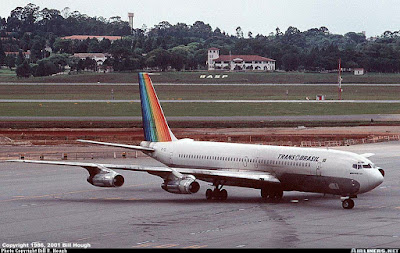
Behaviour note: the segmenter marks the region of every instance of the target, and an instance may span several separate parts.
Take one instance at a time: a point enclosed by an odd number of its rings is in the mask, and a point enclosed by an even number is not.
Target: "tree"
[[[84,61],[84,69],[95,71],[96,71],[97,67],[97,62],[95,60],[88,57],[86,57],[86,59]]]
[[[190,28],[190,32],[193,33],[194,36],[199,37],[203,39],[205,39],[211,36],[212,34],[212,29],[210,25],[205,23],[201,21],[196,21]]]
[[[85,61],[83,59],[79,59],[79,60],[77,64],[77,71],[79,72],[85,69]]]
[[[89,43],[88,42],[87,52],[91,53],[95,53],[102,52],[100,46],[100,44],[98,40],[94,38],[95,39],[91,39]]]
[[[59,70],[57,66],[51,61],[47,59],[43,59],[43,60],[38,61],[37,67],[36,67],[34,72],[32,71],[34,76],[36,77],[39,76],[47,76],[55,74],[59,72]]]
[[[22,50],[19,50],[18,57],[17,55],[16,61],[17,62],[15,62],[17,66],[22,64],[25,60],[24,56],[23,55]]]
[[[6,64],[11,71],[12,69],[13,67],[14,69],[16,62],[16,57],[12,55],[7,55],[5,59]]]
[[[362,33],[348,32],[350,33],[346,33],[344,37],[347,38],[357,44],[364,43],[366,40],[366,36]]]
[[[22,64],[18,65],[16,71],[17,77],[21,77],[28,78],[31,74],[31,68],[28,62],[25,59]]]
[[[0,66],[5,64],[6,62],[6,57],[3,47],[2,41],[0,39]]]
[[[240,26],[236,28],[236,37],[240,39],[244,37],[243,34],[242,28]]]
[[[44,50],[46,45],[46,41],[43,37],[37,36],[36,35],[32,41],[31,54],[31,56],[33,61],[36,62],[36,60],[38,60],[44,58]]]
[[[282,58],[282,62],[283,68],[287,71],[297,70],[299,66],[300,60],[299,55],[296,53],[286,53]]]
[[[161,70],[165,71],[171,63],[171,55],[168,51],[161,48],[159,48],[150,52],[147,57],[146,64],[149,67],[159,67],[162,69]]]
[[[99,44],[99,51],[97,52],[108,52],[110,50],[111,46],[111,41],[108,39],[104,39],[100,41]]]
[[[71,40],[66,40],[58,38],[57,38],[54,43],[53,46],[54,51],[60,53],[67,53],[71,54],[74,52],[73,49],[73,44]]]
[[[55,65],[57,69],[57,72],[64,71],[64,67],[68,64],[69,60],[68,61],[69,55],[67,54],[53,54],[49,57],[45,59],[47,59]]]

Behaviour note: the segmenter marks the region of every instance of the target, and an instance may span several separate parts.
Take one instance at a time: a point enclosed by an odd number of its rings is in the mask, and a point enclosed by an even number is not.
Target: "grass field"
[[[156,83],[238,83],[274,83],[278,84],[297,83],[303,84],[314,83],[337,83],[337,73],[305,73],[295,72],[281,73],[275,72],[271,73],[261,72],[209,72],[205,71],[203,72],[162,72],[160,75],[152,76],[153,81]],[[2,69],[0,72],[0,82],[13,82],[46,83],[95,83],[99,82],[104,83],[137,83],[137,73],[85,73],[70,75],[61,75],[42,77],[18,78],[8,70]],[[361,76],[355,76],[350,73],[343,73],[343,83],[400,83],[400,74],[387,74],[371,73]],[[228,77],[221,79],[209,78],[201,79],[200,75],[213,76],[220,74],[228,75]],[[1,75],[2,71],[4,71],[5,75]]]
[[[299,86],[278,85],[276,86],[259,86],[255,85],[247,86],[234,85],[226,86],[206,86],[194,85],[157,85],[155,88],[160,99],[167,100],[275,100],[303,100],[307,97],[311,100],[315,100],[316,95],[323,94],[328,100],[338,99],[337,87],[324,85],[318,86],[303,85]],[[91,100],[96,99],[107,100],[113,97],[117,100],[138,100],[139,96],[138,85],[50,85],[0,85],[0,99],[64,99],[68,100],[75,99],[87,99]],[[400,86],[344,86],[342,96],[343,100],[400,100]]]
[[[209,73],[191,72],[166,72],[152,77],[159,98],[163,100],[284,100],[300,100],[294,103],[163,103],[163,108],[167,116],[248,116],[327,115],[376,114],[400,114],[400,104],[334,103],[301,103],[308,97],[311,101],[319,94],[325,95],[328,100],[338,99],[337,89],[336,85],[307,85],[307,83],[335,83],[337,79],[337,74],[275,73],[228,73],[229,79],[199,79],[200,75]],[[17,79],[8,71],[3,69],[0,73],[0,81],[9,80],[33,82],[90,83],[94,81],[94,85],[40,85],[10,85],[0,84],[0,99],[53,99],[78,100],[91,99],[109,100],[113,98],[117,100],[138,100],[139,96],[136,73],[85,74],[39,78]],[[0,116],[48,116],[52,117],[75,116],[141,116],[139,103],[30,103],[0,103]],[[343,86],[342,100],[400,100],[400,86],[359,86]],[[359,77],[348,74],[343,76],[346,82],[361,83],[400,83],[400,74],[371,74]],[[215,85],[209,86],[195,84],[200,83],[219,83],[217,82],[234,83],[276,83],[280,85]],[[97,81],[104,83],[132,83],[135,85],[121,85],[101,84],[97,85]],[[165,83],[189,83],[192,85],[161,85]],[[290,86],[285,83],[300,83],[305,85]]]
[[[0,68],[0,80],[4,78],[5,79],[9,78],[13,79],[16,78],[16,74],[14,70],[11,70],[7,68]]]
[[[265,116],[308,115],[341,115],[364,114],[400,114],[400,104],[372,104],[350,103],[316,104],[314,103],[300,103],[200,103],[163,103],[162,105],[166,116]],[[32,117],[37,116],[61,117],[72,116],[80,117],[87,116],[141,116],[140,103],[39,103],[0,103],[0,116],[28,116]]]

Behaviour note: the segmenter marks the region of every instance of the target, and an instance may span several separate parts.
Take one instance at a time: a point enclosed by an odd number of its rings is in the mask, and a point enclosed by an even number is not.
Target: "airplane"
[[[265,145],[199,141],[188,139],[177,139],[170,129],[151,80],[149,73],[139,72],[139,85],[144,135],[144,139],[139,146],[86,140],[76,140],[83,143],[111,146],[140,151],[165,165],[158,167],[154,166],[106,164],[77,162],[33,160],[7,160],[11,162],[15,162],[84,167],[89,173],[87,180],[90,184],[99,187],[121,187],[124,183],[124,177],[115,170],[137,171],[144,172],[161,177],[164,181],[160,187],[167,192],[178,194],[193,194],[198,192],[200,188],[199,180],[211,183],[213,189],[207,189],[205,193],[207,200],[226,200],[228,196],[227,190],[223,186],[233,186],[260,189],[262,199],[269,202],[278,202],[282,199],[284,191],[296,191],[340,195],[343,209],[352,209],[355,204],[353,199],[359,194],[369,192],[381,184],[384,179],[384,170],[374,164],[368,158],[375,154],[369,153],[360,155],[350,152],[317,148],[289,147]]]

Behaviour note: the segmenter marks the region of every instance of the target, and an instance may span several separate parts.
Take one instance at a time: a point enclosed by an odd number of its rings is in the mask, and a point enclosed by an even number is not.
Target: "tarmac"
[[[355,209],[349,210],[343,209],[338,196],[296,192],[285,192],[283,199],[280,203],[265,203],[261,199],[259,190],[234,187],[225,187],[229,195],[227,201],[207,201],[204,196],[209,184],[202,182],[199,193],[192,195],[175,195],[161,190],[162,179],[146,173],[134,172],[120,172],[125,178],[125,185],[119,188],[96,188],[85,181],[88,175],[87,170],[74,167],[8,163],[0,163],[0,245],[8,244],[40,242],[45,246],[58,245],[72,248],[236,248],[400,248],[400,141],[339,147],[338,149],[361,153],[375,153],[371,160],[386,171],[385,182],[373,191],[357,196]],[[109,163],[160,165],[150,158],[139,156],[139,158],[124,159],[90,160],[90,162]],[[4,154],[9,151],[7,146],[1,146],[0,152]]]

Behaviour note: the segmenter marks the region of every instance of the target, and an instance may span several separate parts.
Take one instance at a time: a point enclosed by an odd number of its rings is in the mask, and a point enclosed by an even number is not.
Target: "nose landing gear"
[[[345,209],[350,209],[354,208],[355,204],[353,199],[351,198],[355,198],[358,196],[354,196],[350,197],[347,197],[342,199],[342,207]]]

